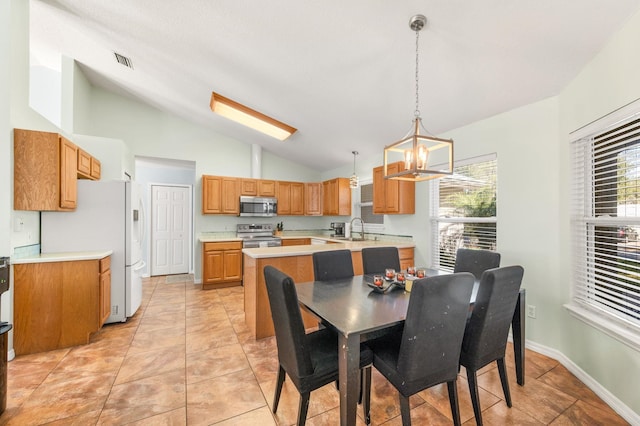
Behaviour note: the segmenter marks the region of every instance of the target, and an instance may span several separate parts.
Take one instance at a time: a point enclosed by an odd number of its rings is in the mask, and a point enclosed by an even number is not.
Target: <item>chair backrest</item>
[[[466,328],[462,346],[461,363],[474,369],[480,368],[488,363],[504,356],[506,347],[508,334],[518,297],[524,271],[521,266],[509,266],[485,271],[481,279],[473,309]]]
[[[469,273],[457,273],[416,280],[413,285],[407,312],[398,359],[397,370],[408,381],[419,380],[437,383],[452,380],[457,376],[460,351],[475,278]]]
[[[305,331],[294,282],[290,277],[272,266],[265,266],[264,273],[268,297],[275,331],[279,363],[290,376],[303,377],[314,373],[310,355],[308,351]]]
[[[454,272],[469,272],[473,274],[478,281],[485,270],[496,268],[500,266],[500,253],[487,250],[461,248],[457,250]]]
[[[336,250],[316,252],[312,254],[314,271],[314,280],[319,281],[324,281],[345,278],[354,277],[354,272],[351,251],[346,249],[341,250]]]
[[[386,268],[392,268],[398,271],[401,269],[399,255],[397,247],[371,247],[367,248],[363,248],[362,253],[363,273],[368,274],[383,273]]]

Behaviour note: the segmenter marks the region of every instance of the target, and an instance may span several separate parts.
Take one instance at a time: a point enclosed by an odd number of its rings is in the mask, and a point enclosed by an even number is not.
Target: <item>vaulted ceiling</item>
[[[258,144],[277,155],[321,171],[352,163],[351,150],[366,156],[382,155],[383,148],[409,132],[415,108],[415,33],[408,27],[410,17],[419,13],[428,17],[427,27],[420,32],[420,109],[425,127],[435,135],[559,93],[640,7],[640,0],[540,0],[534,1],[476,0],[391,0],[281,0],[259,1],[237,0],[194,0],[174,1],[142,0],[31,0],[31,35],[32,57],[39,65],[54,67],[60,54],[76,59],[92,84],[138,100],[249,144]],[[212,113],[208,104],[212,90],[297,128],[298,132],[282,143]],[[115,62],[114,52],[127,56],[133,62],[133,70]]]

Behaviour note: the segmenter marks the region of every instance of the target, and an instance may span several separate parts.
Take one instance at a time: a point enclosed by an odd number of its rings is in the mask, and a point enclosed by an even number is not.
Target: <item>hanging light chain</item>
[[[416,29],[416,53],[415,76],[415,80],[416,94],[415,92],[416,105],[414,115],[416,118],[420,118],[419,101],[419,35],[420,29]]]

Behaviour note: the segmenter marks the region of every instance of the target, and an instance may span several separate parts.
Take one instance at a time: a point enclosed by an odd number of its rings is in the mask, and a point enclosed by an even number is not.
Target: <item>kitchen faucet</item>
[[[356,220],[360,221],[361,227],[361,232],[360,230],[361,237],[356,241],[364,241],[365,239],[364,224],[363,220],[359,217],[355,217],[351,220],[350,225],[352,235],[354,231],[353,224]],[[353,238],[352,236],[352,240],[356,240]]]

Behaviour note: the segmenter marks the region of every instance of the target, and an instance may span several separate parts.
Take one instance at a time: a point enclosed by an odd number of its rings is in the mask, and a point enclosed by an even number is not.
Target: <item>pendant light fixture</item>
[[[353,189],[357,189],[359,185],[359,179],[357,175],[356,174],[356,156],[358,155],[358,151],[352,151],[352,153],[354,157],[354,162],[353,173],[351,177],[350,178],[350,188]]]
[[[412,181],[420,181],[438,178],[453,173],[453,140],[438,138],[430,135],[423,127],[419,109],[419,33],[426,24],[427,20],[424,15],[415,15],[410,19],[409,26],[416,34],[415,90],[415,110],[412,128],[406,136],[399,141],[384,147],[384,179],[390,179]],[[399,161],[404,163],[397,173],[389,174],[387,165]]]

